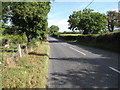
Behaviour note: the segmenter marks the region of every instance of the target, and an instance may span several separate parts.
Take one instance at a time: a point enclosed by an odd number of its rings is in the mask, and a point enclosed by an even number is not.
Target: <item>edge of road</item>
[[[79,43],[72,41],[73,42],[69,41],[59,38],[51,36],[50,37],[57,39],[57,40],[65,42],[69,44],[75,45],[79,47],[88,47],[92,49],[95,49],[103,51],[108,52],[119,54],[120,54],[119,52],[115,52],[110,50],[107,50],[102,48],[91,46],[87,45],[83,45]]]

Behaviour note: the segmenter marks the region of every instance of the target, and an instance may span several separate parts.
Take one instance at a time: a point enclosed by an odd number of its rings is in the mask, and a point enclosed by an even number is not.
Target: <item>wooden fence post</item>
[[[18,44],[18,48],[19,56],[22,57],[22,51],[20,45],[21,44]]]

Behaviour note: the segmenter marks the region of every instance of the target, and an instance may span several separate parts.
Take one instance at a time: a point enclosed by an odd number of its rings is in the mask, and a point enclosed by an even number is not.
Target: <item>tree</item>
[[[101,32],[99,31],[103,31],[106,30],[106,26],[105,26],[107,23],[107,19],[106,15],[96,12],[92,12],[94,11],[91,9],[86,9],[82,11],[76,11],[78,12],[74,11],[72,15],[69,16],[69,21],[68,19],[69,25],[69,29],[74,30],[72,31],[77,30],[83,30],[83,34],[95,34]]]
[[[59,27],[55,25],[52,25],[50,28],[50,29],[49,33],[55,35],[57,35],[59,30]]]
[[[9,8],[8,11],[9,9],[9,13],[4,15],[3,19],[5,22],[4,18],[5,18],[9,19],[8,18],[7,16],[11,16],[9,18],[10,18],[9,20],[11,21],[13,25],[11,25],[17,29],[16,31],[18,32],[25,33],[27,37],[29,43],[31,39],[35,38],[39,38],[40,40],[44,40],[48,37],[46,37],[48,25],[47,18],[47,14],[49,13],[50,9],[50,2],[13,2],[8,4],[7,3],[7,8]],[[6,3],[3,3],[3,6],[6,6]],[[3,11],[5,11],[4,9],[8,10],[5,8],[3,8]]]
[[[9,7],[11,3],[9,2],[2,2],[2,19],[5,23],[10,19],[11,15],[11,11],[10,7]]]
[[[120,13],[119,13],[115,11],[107,11],[108,21],[108,30],[111,32],[113,32],[116,25],[118,28],[120,25]]]

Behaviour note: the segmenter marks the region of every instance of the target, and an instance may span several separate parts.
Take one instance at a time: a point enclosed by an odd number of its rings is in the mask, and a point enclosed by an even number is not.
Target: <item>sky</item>
[[[67,22],[69,18],[69,16],[74,12],[72,11],[77,11],[82,10],[91,2],[88,2],[88,0],[78,0],[80,1],[76,0],[67,0],[63,2],[62,0],[61,1],[59,0],[56,1],[51,4],[51,10],[48,15],[48,26],[50,27],[51,25],[55,25],[59,27],[59,32],[68,31],[72,31],[68,29],[68,22]],[[106,14],[106,12],[110,10],[114,11],[118,11],[118,3],[120,0],[106,0],[106,3],[105,1],[104,3],[105,0],[102,0],[102,2],[99,0],[95,1],[97,0],[94,0],[92,4],[91,4],[86,8],[94,9],[95,12],[98,12]],[[89,1],[93,1],[91,0],[89,0]],[[81,1],[83,2],[80,2]]]

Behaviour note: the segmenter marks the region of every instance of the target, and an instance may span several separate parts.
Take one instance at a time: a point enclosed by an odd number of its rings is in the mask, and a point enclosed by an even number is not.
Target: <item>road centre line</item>
[[[86,54],[72,47],[69,47],[72,49],[84,55],[86,55]]]
[[[109,67],[110,69],[120,74],[120,71],[112,67]]]

